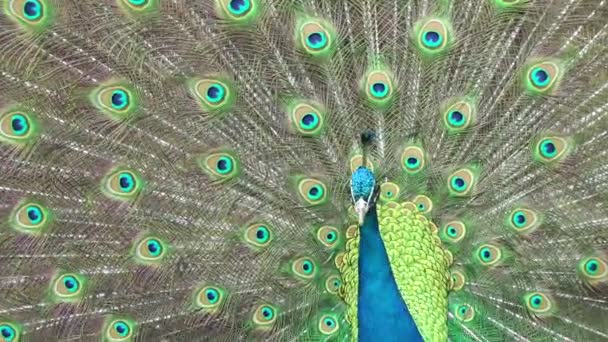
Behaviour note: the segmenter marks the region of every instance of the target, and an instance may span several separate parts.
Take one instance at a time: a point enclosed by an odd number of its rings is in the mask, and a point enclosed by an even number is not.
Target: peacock
[[[0,342],[58,341],[608,341],[608,0],[0,0]]]

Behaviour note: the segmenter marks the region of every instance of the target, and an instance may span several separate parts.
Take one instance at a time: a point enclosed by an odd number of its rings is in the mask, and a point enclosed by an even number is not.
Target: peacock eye
[[[540,317],[550,315],[553,307],[553,303],[551,299],[547,294],[540,292],[532,292],[524,295],[524,299],[526,307],[529,313],[535,316]]]
[[[327,226],[323,226],[317,230],[317,234],[316,235],[318,240],[325,246],[331,248],[335,247],[337,244],[338,238],[339,236],[338,231],[335,227]]]
[[[52,284],[52,293],[57,301],[64,302],[74,302],[78,300],[82,297],[84,293],[84,289],[86,282],[86,278],[80,275],[70,273],[68,274],[62,274],[55,278]]]
[[[306,280],[310,279],[314,277],[316,273],[316,266],[314,262],[310,258],[306,257],[302,257],[293,261],[291,267],[293,274],[301,279]]]
[[[4,341],[9,342],[14,341],[14,340],[16,336],[16,330],[11,326],[7,324],[3,324],[1,325],[0,326],[0,333],[2,338],[3,336]]]
[[[268,246],[272,240],[273,236],[272,235],[271,229],[267,224],[261,223],[255,223],[250,225],[245,229],[244,236],[245,241],[251,246],[255,248],[263,248]]]
[[[30,126],[29,122],[27,118],[27,117],[22,114],[13,114],[11,117],[11,126],[13,134],[17,136],[21,136],[25,135],[29,132]]]
[[[466,188],[466,181],[461,177],[455,176],[457,177],[453,177],[451,181],[452,187],[455,191],[459,192],[463,192]]]
[[[305,274],[311,274],[313,271],[313,266],[312,262],[308,261],[304,261],[302,265],[302,270],[303,270]]]
[[[314,201],[315,200],[317,200],[323,196],[323,189],[322,187],[318,185],[313,185],[308,191],[308,198]]]
[[[218,287],[212,286],[207,286],[199,289],[195,292],[195,302],[197,306],[209,312],[216,310],[222,304],[225,299],[225,292]]]
[[[219,299],[219,293],[216,289],[210,288],[205,291],[205,296],[210,304],[216,304]]]
[[[459,99],[451,99],[449,100],[452,104],[443,111],[443,121],[446,128],[450,133],[459,133],[464,131],[474,122],[476,109],[475,105],[472,99],[466,98],[461,98]]]
[[[229,5],[228,7],[231,13],[240,16],[246,14],[251,8],[251,2],[248,0],[230,0]]]
[[[590,260],[585,264],[585,268],[589,274],[594,275],[598,272],[599,268],[599,264],[597,260]]]
[[[325,283],[326,289],[329,292],[333,294],[337,293],[340,286],[341,286],[341,282],[340,278],[336,275],[332,275],[327,278]]]
[[[545,158],[549,159],[554,158],[557,154],[557,149],[555,143],[550,139],[545,139],[541,141],[540,145],[540,149],[541,155]]]
[[[433,204],[431,199],[428,197],[424,195],[417,195],[413,200],[413,202],[421,213],[426,214],[430,212],[433,208]]]
[[[311,205],[317,205],[321,204],[325,202],[327,198],[327,193],[326,186],[320,181],[315,179],[309,178],[304,178],[298,182],[298,188],[300,195],[304,201]]]
[[[26,215],[28,220],[31,225],[38,225],[43,220],[44,216],[44,215],[40,207],[36,205],[31,205],[26,208]]]
[[[122,110],[126,108],[129,104],[129,97],[126,91],[125,91],[121,89],[116,89],[118,90],[113,90],[111,94],[111,104],[114,109],[118,110]]]
[[[443,40],[443,36],[438,32],[431,30],[423,32],[423,42],[426,47],[431,48],[436,48],[440,46],[442,44]]]
[[[472,190],[475,179],[472,171],[468,169],[464,168],[459,170],[455,172],[450,176],[448,181],[449,189],[452,195],[458,197],[467,195]]]
[[[154,264],[159,262],[166,256],[167,252],[167,248],[165,243],[159,239],[154,237],[148,237],[139,241],[136,245],[135,254],[135,258],[140,262],[147,264]]]
[[[155,257],[159,256],[162,252],[162,247],[159,241],[155,239],[150,239],[146,244],[148,251],[149,252],[151,256]]]
[[[375,82],[370,85],[370,92],[374,97],[378,98],[382,98],[386,97],[389,91],[389,88],[386,83],[382,82]]]
[[[327,36],[324,32],[320,31],[318,32],[313,32],[309,34],[308,35],[306,39],[307,45],[308,47],[312,49],[317,50],[324,48],[327,44],[328,41]]]
[[[489,244],[485,244],[478,247],[477,252],[477,256],[478,260],[482,265],[487,266],[492,266],[496,264],[500,261],[502,257],[502,253],[501,249],[497,246]]]
[[[264,308],[263,308],[261,312],[262,312],[262,316],[267,320],[268,320],[272,319],[273,315],[273,310],[267,307],[266,307]]]
[[[10,222],[12,227],[17,230],[26,233],[38,233],[47,227],[48,227],[51,222],[52,213],[46,207],[41,204],[33,202],[25,199],[22,203],[15,207]]]
[[[457,307],[456,312],[456,317],[460,320],[466,322],[468,322],[474,319],[475,315],[475,311],[473,307],[468,304],[462,304]]]
[[[531,74],[531,78],[534,85],[538,87],[544,87],[550,83],[551,79],[551,78],[548,72],[544,68],[538,67],[532,70]]]
[[[110,318],[106,326],[105,331],[106,331],[104,341],[128,341],[132,339],[135,334],[136,325],[134,321],[122,317],[117,319],[115,318]]]
[[[37,21],[41,19],[43,15],[43,6],[39,0],[28,0],[24,2],[23,7],[23,14],[25,18],[31,21]]]
[[[424,165],[424,152],[421,147],[415,146],[407,146],[403,151],[401,155],[401,161],[404,171],[410,174],[414,174],[418,172],[423,169]]]
[[[397,184],[390,182],[386,182],[380,185],[380,200],[385,202],[390,201],[396,201],[400,193],[400,188]]]
[[[318,126],[319,122],[319,118],[317,114],[313,112],[309,112],[311,113],[306,113],[301,119],[301,126],[303,129],[308,131],[313,130]]]
[[[107,196],[118,200],[129,201],[135,199],[143,187],[143,179],[133,171],[131,170],[119,167],[109,172],[106,176],[102,184],[103,184],[102,190]]]
[[[34,116],[21,111],[8,111],[4,113],[0,113],[0,141],[4,141],[8,143],[22,145],[33,139],[36,135],[36,128]]]
[[[225,89],[221,84],[217,83],[212,83],[214,84],[209,85],[206,91],[206,98],[208,102],[215,104],[223,100],[224,99],[226,90]]]
[[[556,83],[557,79],[560,77],[560,67],[555,63],[547,61],[548,62],[543,62],[532,65],[528,68],[527,75],[527,91],[534,93],[546,93],[550,91]]]
[[[367,99],[372,105],[381,106],[389,104],[394,96],[395,90],[395,86],[391,75],[388,69],[379,69],[377,70],[372,70],[366,75],[365,82],[363,83],[365,95]]]
[[[262,327],[271,325],[276,319],[276,310],[273,306],[269,305],[259,305],[254,313],[253,318],[255,323]]]
[[[125,322],[121,321],[114,323],[114,329],[117,334],[122,337],[125,337],[129,335],[130,331],[129,327],[128,326]]]
[[[124,85],[114,83],[111,84],[100,86],[91,93],[90,98],[91,102],[103,113],[107,115],[114,120],[121,121],[127,119],[135,112],[137,108],[134,89],[131,89]]]
[[[264,243],[269,239],[269,235],[270,235],[267,228],[263,226],[261,226],[256,229],[256,240],[260,243]]]
[[[233,153],[225,151],[227,152],[217,152],[202,156],[198,158],[198,165],[213,179],[219,181],[227,181],[232,179],[239,175],[240,168],[237,157]]]
[[[456,110],[453,110],[449,112],[448,116],[449,124],[452,126],[457,127],[461,127],[465,122],[465,117],[460,111]]]
[[[337,321],[333,315],[323,315],[319,320],[319,330],[322,334],[327,335],[328,335],[332,334],[338,330],[339,326],[339,325]]]
[[[333,27],[328,23],[318,19],[311,18],[305,21],[301,21],[296,31],[299,37],[298,42],[300,49],[314,57],[328,56],[331,53],[335,35],[333,33]]]
[[[223,157],[218,158],[216,165],[216,170],[218,173],[223,175],[231,172],[233,168],[233,163],[231,158],[225,156]]]
[[[63,281],[63,284],[67,290],[67,291],[72,293],[77,291],[78,290],[80,286],[78,281],[74,277],[70,276],[66,277],[65,277]]]
[[[216,0],[217,5],[216,7],[218,15],[234,24],[246,24],[251,23],[254,19],[258,17],[260,4],[260,0]]]
[[[466,227],[464,223],[460,221],[452,221],[445,224],[441,232],[440,236],[443,241],[451,243],[455,243],[461,241],[465,237],[466,233]]]
[[[531,305],[535,308],[539,308],[541,306],[542,302],[542,297],[538,295],[534,295],[536,296],[532,296],[530,300]]]
[[[452,290],[458,291],[464,287],[466,280],[465,275],[461,272],[457,270],[455,270],[451,272],[452,286]]]
[[[136,182],[135,178],[133,174],[129,172],[123,172],[119,174],[118,179],[118,185],[120,190],[124,193],[128,193],[132,191],[135,187],[136,186]]]
[[[417,39],[417,47],[424,53],[429,54],[433,54],[443,50],[448,44],[450,40],[448,25],[442,20],[434,18],[436,19],[427,19],[426,21],[418,22],[416,25],[415,32]]]
[[[535,159],[543,163],[549,163],[560,160],[566,155],[569,150],[570,145],[567,139],[555,136],[544,136],[536,142],[535,154]]]

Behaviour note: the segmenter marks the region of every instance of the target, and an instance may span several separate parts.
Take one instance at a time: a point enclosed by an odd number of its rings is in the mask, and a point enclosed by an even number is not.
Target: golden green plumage
[[[409,312],[404,330],[427,341],[607,341],[606,318],[608,311],[608,109],[608,2],[591,0],[103,0],[0,0],[0,342],[61,341],[324,341],[365,340],[366,327],[388,327],[382,314]],[[351,175],[365,165],[380,225],[373,238],[364,238],[357,223],[364,207],[355,208]],[[365,244],[382,239],[383,277],[365,272]],[[380,308],[374,325],[357,318]],[[368,279],[381,280],[369,287],[370,297],[358,298]]]
[[[437,227],[424,216],[413,202],[400,203],[391,201],[377,206],[380,233],[388,255],[391,268],[400,292],[410,311],[422,336],[427,341],[441,341],[447,339],[447,296],[450,285],[448,268],[452,262],[444,250],[438,236]],[[347,304],[347,318],[351,326],[353,336],[357,336],[357,310],[359,246],[359,234],[348,238],[346,246],[346,254],[340,267],[343,283],[339,293]]]

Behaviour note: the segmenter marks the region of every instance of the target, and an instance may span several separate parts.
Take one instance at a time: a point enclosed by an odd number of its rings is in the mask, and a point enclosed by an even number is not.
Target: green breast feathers
[[[450,285],[448,269],[452,262],[451,254],[442,248],[437,227],[418,211],[416,204],[410,202],[377,204],[380,231],[389,259],[391,268],[401,294],[425,341],[447,341],[448,292]],[[351,323],[353,337],[358,336],[357,327],[359,236],[357,226],[352,226],[347,233],[346,252],[342,258],[338,258],[338,265],[344,281],[339,292],[347,305],[347,320]]]

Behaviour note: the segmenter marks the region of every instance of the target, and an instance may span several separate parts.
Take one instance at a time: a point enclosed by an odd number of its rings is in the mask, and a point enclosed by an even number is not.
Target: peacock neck
[[[359,342],[372,341],[422,341],[422,338],[408,309],[399,291],[390,266],[388,256],[380,233],[376,206],[370,208],[360,229],[359,262],[358,321]]]

